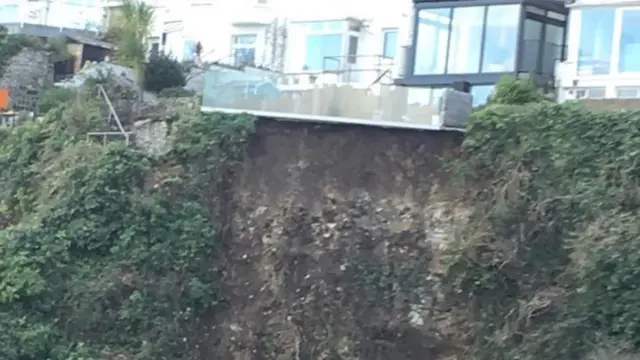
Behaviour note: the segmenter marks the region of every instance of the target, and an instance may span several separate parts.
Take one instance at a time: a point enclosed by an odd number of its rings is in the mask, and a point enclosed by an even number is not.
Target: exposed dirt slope
[[[230,308],[216,321],[222,338],[212,340],[211,358],[243,359],[368,359],[435,359],[450,357],[464,341],[455,337],[450,316],[440,314],[433,273],[438,273],[437,242],[443,238],[444,222],[450,221],[449,200],[455,190],[448,184],[438,158],[458,148],[462,135],[454,132],[425,132],[338,125],[325,126],[261,119],[250,144],[246,163],[235,173],[227,212],[229,227],[224,264],[225,279],[223,293],[229,296]]]

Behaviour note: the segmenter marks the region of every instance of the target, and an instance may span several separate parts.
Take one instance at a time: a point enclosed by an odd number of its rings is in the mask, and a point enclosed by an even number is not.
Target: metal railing
[[[102,138],[102,143],[106,145],[110,137],[120,137],[124,138],[125,143],[128,147],[130,144],[132,132],[126,131],[111,101],[103,86],[99,84],[97,86],[99,94],[102,96],[108,106],[107,125],[110,125],[112,121],[114,121],[119,131],[118,132],[110,131],[105,131],[91,132],[87,134],[89,138]]]

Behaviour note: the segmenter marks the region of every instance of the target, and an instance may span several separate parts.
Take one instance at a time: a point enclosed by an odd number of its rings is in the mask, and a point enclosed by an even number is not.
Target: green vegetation
[[[93,360],[114,358],[167,360],[194,359],[212,335],[211,314],[226,304],[218,289],[220,272],[216,265],[220,229],[216,220],[227,168],[241,157],[246,139],[253,129],[253,120],[248,116],[186,114],[171,127],[175,150],[162,159],[153,159],[134,149],[117,144],[104,147],[87,141],[86,132],[94,130],[100,121],[98,106],[89,99],[50,106],[43,119],[0,131],[0,247],[0,360]]]
[[[159,93],[166,89],[180,89],[186,84],[186,78],[181,64],[176,59],[164,54],[153,54],[149,59],[145,68],[145,89],[152,92]]]
[[[136,74],[136,82],[141,91],[141,98],[143,93],[142,91],[145,80],[145,70],[148,47],[148,39],[155,15],[153,7],[142,0],[122,0],[122,4],[119,8],[120,12],[120,16],[117,26],[113,31],[117,48],[117,56],[116,60],[121,64],[133,68]]]
[[[640,345],[640,289],[637,285],[640,262],[640,194],[638,186],[640,179],[640,111],[590,111],[574,103],[559,104],[542,101],[538,92],[525,82],[506,79],[498,88],[491,104],[473,115],[463,147],[465,156],[452,162],[463,183],[477,190],[468,197],[472,212],[469,221],[457,229],[456,239],[448,249],[445,283],[449,300],[455,310],[469,317],[474,340],[468,358],[494,360],[580,359],[606,349],[614,349],[619,353],[634,353]],[[605,358],[616,359],[611,353]]]

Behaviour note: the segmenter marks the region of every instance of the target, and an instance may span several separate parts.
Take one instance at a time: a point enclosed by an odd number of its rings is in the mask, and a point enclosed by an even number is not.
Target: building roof
[[[106,49],[114,49],[115,47],[113,44],[99,40],[93,37],[79,34],[70,34],[65,36],[68,40],[83,44],[89,45]]]

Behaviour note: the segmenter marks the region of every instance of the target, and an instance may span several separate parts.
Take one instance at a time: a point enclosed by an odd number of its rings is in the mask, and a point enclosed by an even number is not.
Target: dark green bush
[[[68,88],[58,87],[54,87],[47,90],[44,94],[39,104],[38,109],[39,114],[43,114],[54,108],[63,104],[69,102],[74,98],[75,94],[74,90]]]
[[[149,91],[157,93],[168,88],[175,88],[184,86],[186,82],[186,78],[181,64],[176,60],[168,55],[162,54],[153,54],[149,59],[145,69],[145,89]]]

